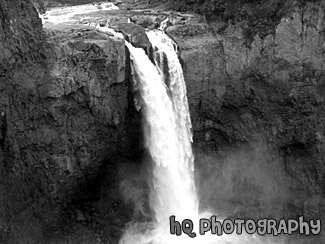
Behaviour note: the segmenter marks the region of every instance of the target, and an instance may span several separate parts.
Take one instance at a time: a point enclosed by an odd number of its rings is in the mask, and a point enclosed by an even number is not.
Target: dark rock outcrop
[[[21,240],[32,243],[44,242],[43,235],[48,233],[47,228],[55,228],[62,220],[64,209],[68,208],[70,203],[88,201],[98,196],[100,189],[98,182],[107,172],[106,168],[116,163],[118,157],[135,157],[139,151],[137,141],[141,137],[128,80],[129,76],[128,63],[124,42],[114,37],[89,28],[70,28],[59,30],[50,30],[45,33],[37,13],[29,1],[12,1],[0,0],[0,47],[0,193],[0,243],[17,243]]]
[[[126,40],[127,40],[134,45],[133,46],[145,49],[145,50],[149,50],[151,48],[151,44],[145,32],[145,29],[142,27],[133,23],[116,23],[110,26],[115,29],[117,31],[122,33],[126,36]]]
[[[220,22],[207,25],[198,25],[174,26],[167,29],[168,33],[176,40],[180,47],[180,56],[183,62],[194,132],[194,145],[206,152],[218,154],[211,159],[221,168],[215,170],[222,170],[222,161],[231,163],[238,161],[248,166],[238,173],[237,183],[233,185],[240,193],[241,180],[253,185],[255,190],[263,192],[265,188],[260,181],[257,185],[252,179],[243,177],[248,167],[256,167],[255,171],[259,173],[259,167],[271,167],[277,165],[279,180],[287,193],[276,196],[281,206],[279,214],[285,212],[291,216],[297,214],[316,219],[325,217],[324,184],[325,180],[324,143],[324,83],[324,7],[322,3],[308,3],[302,6],[297,5],[294,12],[282,20],[272,35],[262,36],[256,35],[249,47],[241,26],[231,24],[221,32],[219,28]],[[261,203],[251,201],[251,212],[242,215],[248,217],[250,213],[263,212]],[[206,184],[210,189],[204,197],[213,196],[221,187]],[[230,162],[228,156],[242,150],[245,148],[244,156],[233,157]],[[196,160],[203,163],[202,154]],[[270,170],[269,175],[275,173]],[[219,31],[214,32],[210,28]]]
[[[229,78],[226,69],[226,62],[223,53],[223,47],[213,34],[212,28],[205,24],[178,25],[167,28],[167,33],[178,43],[180,50],[180,57],[183,63],[184,77],[187,84],[187,91],[192,121],[195,133],[199,133],[204,123],[209,123],[209,121],[201,121],[206,116],[213,118],[217,118],[223,99],[226,90],[225,88]],[[203,138],[197,138],[196,142],[199,143],[204,142]]]
[[[38,14],[33,5],[28,1],[15,0],[11,1],[1,0],[0,5],[0,77],[4,76],[16,66],[21,65],[27,62],[33,62],[38,60],[41,58],[40,45],[44,40],[41,20],[38,18]]]

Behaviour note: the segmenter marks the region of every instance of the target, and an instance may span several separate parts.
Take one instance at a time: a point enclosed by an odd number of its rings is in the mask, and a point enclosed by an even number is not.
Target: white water
[[[220,236],[208,234],[200,237],[198,227],[200,215],[198,208],[199,204],[195,189],[194,176],[194,159],[191,146],[192,139],[190,115],[187,101],[186,90],[182,69],[178,59],[175,43],[164,33],[160,31],[149,31],[147,35],[155,50],[154,54],[155,66],[149,59],[143,49],[134,47],[126,42],[132,62],[132,68],[134,83],[134,88],[140,94],[136,102],[137,108],[141,110],[144,119],[145,145],[152,159],[152,175],[150,185],[150,207],[153,212],[153,222],[130,223],[119,244],[183,244],[187,243],[245,244],[262,244],[271,242],[249,235],[225,235]],[[191,219],[194,224],[194,230],[197,234],[197,238],[189,238],[184,232],[181,236],[171,235],[169,231],[169,218],[172,214],[176,216],[176,220]],[[203,216],[208,218],[210,214]],[[165,83],[167,80],[168,87]]]
[[[169,92],[169,99],[172,104],[172,109],[167,112],[175,118],[173,126],[164,128],[169,134],[173,134],[175,146],[173,154],[169,151],[170,155],[174,159],[167,161],[164,169],[158,163],[154,168],[156,172],[157,179],[155,183],[157,186],[166,180],[160,173],[164,170],[168,172],[168,176],[174,177],[177,185],[173,185],[168,182],[169,188],[161,192],[155,193],[159,196],[163,196],[171,194],[176,197],[170,200],[175,207],[174,212],[166,211],[165,206],[158,203],[154,205],[156,212],[165,212],[169,216],[161,216],[165,218],[177,213],[177,217],[183,219],[191,217],[197,217],[198,209],[198,201],[195,189],[194,180],[194,158],[191,145],[192,141],[191,123],[186,92],[186,87],[181,66],[176,51],[173,49],[177,46],[161,31],[148,31],[147,35],[154,48],[158,50],[154,54],[155,63],[158,68],[160,76],[167,80]],[[165,154],[158,152],[160,158],[165,158]],[[167,67],[164,67],[164,56],[166,59]],[[160,118],[166,116],[158,111]],[[169,71],[164,75],[164,68]],[[157,217],[161,213],[156,213]],[[190,212],[194,215],[189,216]],[[167,93],[164,89],[162,92]],[[167,143],[171,143],[168,139]]]
[[[177,80],[171,87],[171,98],[167,92],[167,88],[164,82],[161,74],[149,59],[143,49],[135,48],[127,42],[126,44],[129,49],[132,62],[133,74],[135,82],[134,87],[140,94],[140,99],[137,103],[137,107],[141,109],[143,114],[146,146],[152,158],[153,164],[150,198],[150,206],[154,213],[154,221],[151,227],[146,223],[142,226],[131,226],[129,230],[121,241],[121,243],[148,243],[154,241],[160,243],[159,239],[164,240],[167,238],[172,237],[169,232],[169,216],[177,214],[177,219],[183,219],[187,218],[196,219],[198,211],[198,203],[195,192],[193,174],[193,156],[191,148],[191,143],[192,135],[190,129],[191,125],[189,115],[187,102],[185,84],[178,85],[183,80]],[[149,232],[144,235],[138,234],[139,228],[150,228]],[[177,90],[182,87],[181,91]]]
[[[107,1],[104,1],[99,3],[93,4],[88,4],[71,6],[57,7],[47,10],[45,14],[39,16],[41,17],[43,25],[44,24],[48,23],[55,24],[59,24],[71,22],[79,22],[80,18],[75,18],[76,16],[84,14],[87,14],[99,11],[108,10],[118,10],[119,8],[111,2]]]

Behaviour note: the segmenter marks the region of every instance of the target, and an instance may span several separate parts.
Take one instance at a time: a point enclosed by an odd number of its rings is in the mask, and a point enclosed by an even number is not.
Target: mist
[[[196,151],[195,159],[196,167],[196,184],[200,202],[200,208],[202,212],[207,209],[211,212],[222,215],[226,217],[259,218],[279,218],[284,217],[286,205],[290,198],[287,180],[284,167],[279,156],[265,145],[256,145],[253,147],[244,147],[239,149],[226,152],[223,156]]]

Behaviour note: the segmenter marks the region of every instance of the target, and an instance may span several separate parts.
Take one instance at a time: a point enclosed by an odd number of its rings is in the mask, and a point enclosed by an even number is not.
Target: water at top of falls
[[[104,1],[96,3],[79,5],[78,5],[58,7],[51,8],[47,10],[45,14],[39,14],[40,19],[41,18],[43,25],[47,23],[58,24],[62,23],[75,22],[79,22],[79,20],[83,18],[79,15],[86,14],[87,14],[99,11],[110,10],[118,10],[119,8],[111,2],[109,1]]]
[[[208,234],[200,236],[198,228],[199,218],[204,216],[199,214],[198,203],[194,180],[194,158],[191,146],[192,138],[191,123],[182,68],[175,49],[176,45],[164,32],[156,31],[148,31],[147,35],[154,48],[154,63],[150,61],[143,49],[133,47],[130,43],[125,42],[130,54],[134,89],[138,92],[137,105],[141,110],[145,137],[145,146],[151,156],[152,170],[149,181],[150,189],[149,203],[153,214],[151,222],[134,222],[129,225],[120,241],[120,244],[185,244],[189,243],[228,244],[253,244],[272,243],[267,240],[261,240],[257,237],[248,235],[225,235],[220,236]],[[169,218],[172,214],[176,216],[176,220],[191,219],[194,224],[194,230],[197,234],[197,238],[191,238],[184,234],[180,236],[171,235],[169,231]],[[209,214],[203,217],[209,218]]]

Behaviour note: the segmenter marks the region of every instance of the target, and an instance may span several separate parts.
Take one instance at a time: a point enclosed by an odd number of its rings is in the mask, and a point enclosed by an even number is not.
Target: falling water
[[[166,212],[167,215],[161,216],[168,219],[170,215],[177,213],[178,217],[185,218],[198,216],[189,216],[189,213],[198,213],[198,201],[195,190],[194,179],[194,158],[191,145],[192,140],[191,123],[186,92],[186,88],[182,69],[175,49],[176,45],[168,37],[164,32],[158,31],[149,31],[147,35],[155,50],[154,55],[154,59],[159,71],[160,76],[165,78],[168,87],[162,91],[166,94],[168,89],[169,93],[168,99],[171,101],[172,109],[167,112],[172,115],[174,119],[172,127],[167,128],[169,133],[173,133],[175,146],[174,151],[172,155],[173,161],[168,161],[163,169],[157,164],[155,168],[157,179],[155,183],[157,185],[161,184],[163,177],[160,171],[165,170],[169,177],[174,177],[177,185],[173,185],[168,182],[168,189],[162,189],[163,191],[168,190],[168,193],[164,192],[155,193],[159,196],[168,194],[172,192],[173,199],[169,200],[174,207],[173,212],[166,210],[165,206],[158,203],[154,205],[156,212]],[[165,154],[159,154],[159,157],[164,158]],[[159,213],[155,214],[159,217]],[[172,151],[165,151],[167,153]]]
[[[150,60],[142,49],[136,48],[127,43],[133,63],[133,73],[135,82],[134,88],[139,91],[141,97],[137,104],[138,108],[142,109],[144,120],[144,124],[146,147],[148,149],[154,165],[152,175],[150,198],[150,206],[154,213],[154,221],[153,232],[145,237],[151,236],[156,241],[161,236],[166,237],[169,232],[169,217],[177,212],[177,216],[182,219],[196,217],[192,215],[198,212],[198,204],[195,192],[193,174],[193,156],[191,148],[191,141],[192,137],[190,129],[190,121],[188,112],[185,85],[182,92],[176,92],[178,85],[176,83],[181,81],[175,81],[175,85],[171,85],[171,97],[167,92],[168,88],[163,81],[162,74]],[[179,101],[179,105],[174,103]],[[179,121],[181,117],[184,121]],[[133,237],[132,243],[135,243]]]
[[[175,215],[177,220],[191,219],[197,228],[200,217],[198,207],[198,201],[195,188],[194,177],[194,159],[191,146],[192,140],[191,123],[182,68],[178,59],[175,43],[163,31],[148,31],[147,35],[153,47],[154,65],[142,49],[134,47],[126,41],[131,56],[134,88],[139,94],[136,103],[136,107],[141,110],[144,122],[143,126],[145,135],[145,146],[152,158],[152,176],[150,180],[150,207],[153,212],[152,222],[130,223],[119,244],[176,244],[195,243],[244,244],[269,243],[259,241],[257,237],[245,235],[228,235],[216,236],[208,235],[191,238],[186,235],[178,236],[169,234],[169,217]],[[199,233],[198,229],[194,229],[195,233]]]

